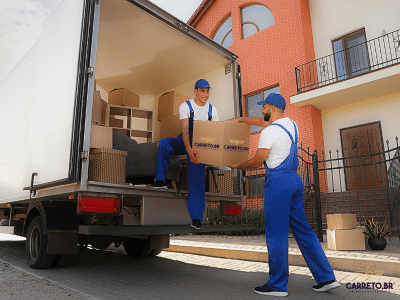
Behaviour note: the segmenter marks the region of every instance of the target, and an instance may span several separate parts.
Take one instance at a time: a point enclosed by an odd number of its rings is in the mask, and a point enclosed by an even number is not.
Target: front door
[[[383,144],[381,131],[380,122],[375,122],[354,127],[341,129],[342,149],[345,167],[346,185],[348,190],[380,189],[385,187],[386,169]]]

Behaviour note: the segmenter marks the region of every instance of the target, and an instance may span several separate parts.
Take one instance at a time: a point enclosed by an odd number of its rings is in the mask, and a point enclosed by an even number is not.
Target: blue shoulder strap
[[[297,129],[295,123],[291,120],[294,126],[295,136],[295,141],[289,131],[280,124],[275,123],[270,125],[275,125],[281,127],[289,136],[292,142],[292,143],[296,143],[298,142],[298,138]]]
[[[212,106],[209,102],[208,120],[209,121],[211,121],[212,117]]]
[[[192,119],[194,115],[194,111],[190,102],[190,100],[187,100],[186,103],[188,106],[190,110],[190,116]]]

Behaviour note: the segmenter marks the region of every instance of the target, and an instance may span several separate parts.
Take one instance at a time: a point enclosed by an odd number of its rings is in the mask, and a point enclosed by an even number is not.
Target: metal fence
[[[298,173],[302,178],[304,186],[304,207],[307,219],[311,227],[315,230],[319,240],[323,242],[323,232],[327,226],[326,215],[336,213],[355,213],[359,224],[364,226],[364,218],[373,218],[389,227],[392,232],[392,236],[400,235],[400,150],[397,136],[392,149],[388,140],[385,145],[368,145],[368,154],[358,155],[366,149],[343,149],[343,154],[338,149],[334,152],[322,153],[319,158],[317,151],[311,152],[309,148],[305,148],[301,145],[298,149],[299,164]],[[259,169],[244,172],[245,196],[242,205],[242,215],[221,215],[221,209],[218,204],[208,208],[209,224],[239,225],[252,224],[252,230],[229,233],[239,235],[258,235],[264,233],[264,189],[265,169]]]
[[[393,65],[400,62],[400,30],[397,30],[379,37],[332,54],[301,65],[295,68],[297,87],[297,93],[301,93],[307,91],[340,81]]]

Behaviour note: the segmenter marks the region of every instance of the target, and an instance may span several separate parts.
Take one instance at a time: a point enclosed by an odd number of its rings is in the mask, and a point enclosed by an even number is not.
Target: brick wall
[[[242,86],[243,98],[254,93],[279,85],[281,93],[287,102],[286,116],[290,117],[298,124],[300,132],[300,141],[305,147],[309,146],[311,150],[317,149],[319,153],[324,149],[321,115],[319,110],[312,106],[301,108],[296,108],[289,103],[290,96],[297,94],[295,72],[295,67],[299,65],[315,59],[310,16],[308,0],[262,0],[258,1],[240,0],[216,0],[196,25],[196,29],[208,36],[211,37],[221,22],[230,14],[232,15],[233,45],[227,48],[239,56],[238,62],[241,66],[242,74]],[[275,24],[245,39],[241,39],[241,7],[255,3],[263,4],[270,9],[274,17]],[[251,135],[251,143],[250,158],[254,155],[258,144],[259,132]]]

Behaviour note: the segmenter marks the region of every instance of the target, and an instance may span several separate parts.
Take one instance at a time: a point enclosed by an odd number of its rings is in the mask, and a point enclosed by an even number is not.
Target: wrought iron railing
[[[369,146],[366,152],[361,149],[344,149],[342,154],[338,149],[334,152],[323,153],[318,157],[317,151],[310,152],[310,148],[305,148],[301,145],[298,149],[299,164],[298,173],[302,178],[304,186],[304,207],[307,219],[311,226],[315,231],[320,241],[323,241],[323,231],[326,227],[326,215],[334,213],[355,213],[360,224],[364,223],[364,217],[373,218],[388,225],[393,232],[392,236],[400,236],[400,149],[397,136],[394,144],[391,148],[387,140],[385,147],[381,145]],[[221,205],[208,205],[208,217],[210,225],[236,225],[251,224],[253,228],[249,231],[241,231],[228,233],[238,235],[259,235],[265,233],[264,224],[264,190],[265,168],[245,171],[245,178],[246,190],[244,200],[241,204],[243,212],[239,215],[221,215]],[[356,153],[367,153],[362,156]]]
[[[321,87],[330,84],[351,78],[399,63],[400,61],[400,29],[385,35],[337,52],[332,54],[301,65],[295,68],[297,87],[297,93],[301,93]]]

